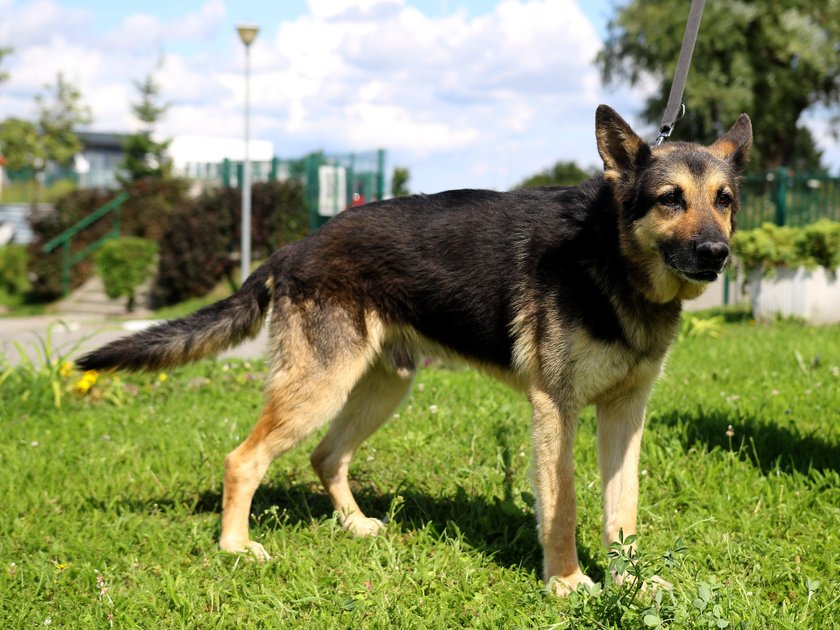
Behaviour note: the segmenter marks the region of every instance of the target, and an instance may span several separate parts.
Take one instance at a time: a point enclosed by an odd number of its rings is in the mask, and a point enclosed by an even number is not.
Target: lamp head
[[[259,27],[255,25],[238,25],[236,28],[241,40],[246,47],[249,47],[256,37],[259,31]]]

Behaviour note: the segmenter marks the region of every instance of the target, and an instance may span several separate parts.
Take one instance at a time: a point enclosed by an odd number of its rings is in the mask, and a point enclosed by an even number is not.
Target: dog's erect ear
[[[596,111],[596,136],[598,151],[604,163],[605,176],[609,179],[620,180],[625,173],[633,172],[646,163],[651,155],[650,148],[613,109],[605,105],[599,105]]]
[[[731,163],[733,167],[738,173],[742,171],[747,161],[749,152],[752,142],[752,128],[750,119],[747,114],[741,114],[730,130],[709,147],[710,151],[718,157]]]

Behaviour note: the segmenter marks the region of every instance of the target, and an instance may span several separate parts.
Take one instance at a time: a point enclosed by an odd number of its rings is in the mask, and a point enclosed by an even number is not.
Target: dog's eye
[[[718,194],[716,202],[717,206],[722,209],[728,209],[732,205],[733,199],[731,195],[726,191],[721,190]]]
[[[659,203],[667,207],[676,209],[681,207],[681,201],[679,191],[673,190],[669,192],[662,195],[658,198]]]

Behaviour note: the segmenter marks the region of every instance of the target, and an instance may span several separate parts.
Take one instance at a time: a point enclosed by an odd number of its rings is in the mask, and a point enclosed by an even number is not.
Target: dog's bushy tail
[[[184,318],[163,322],[138,333],[118,339],[80,357],[74,364],[81,370],[122,369],[132,371],[154,371],[188,363],[219,352],[257,334],[261,328],[273,296],[274,284],[271,262],[267,262],[251,274],[239,290],[227,298],[203,308]]]

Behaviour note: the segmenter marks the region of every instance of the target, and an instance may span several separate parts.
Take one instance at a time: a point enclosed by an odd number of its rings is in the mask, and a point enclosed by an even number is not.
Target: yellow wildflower
[[[73,370],[73,363],[69,361],[64,361],[61,365],[59,369],[59,373],[62,378],[68,378]]]
[[[158,381],[162,383],[166,381],[168,377],[166,373],[160,373],[158,377]]]
[[[85,372],[82,376],[74,385],[74,389],[78,394],[83,395],[87,393],[96,382],[98,377],[98,372],[95,370],[90,370]]]

